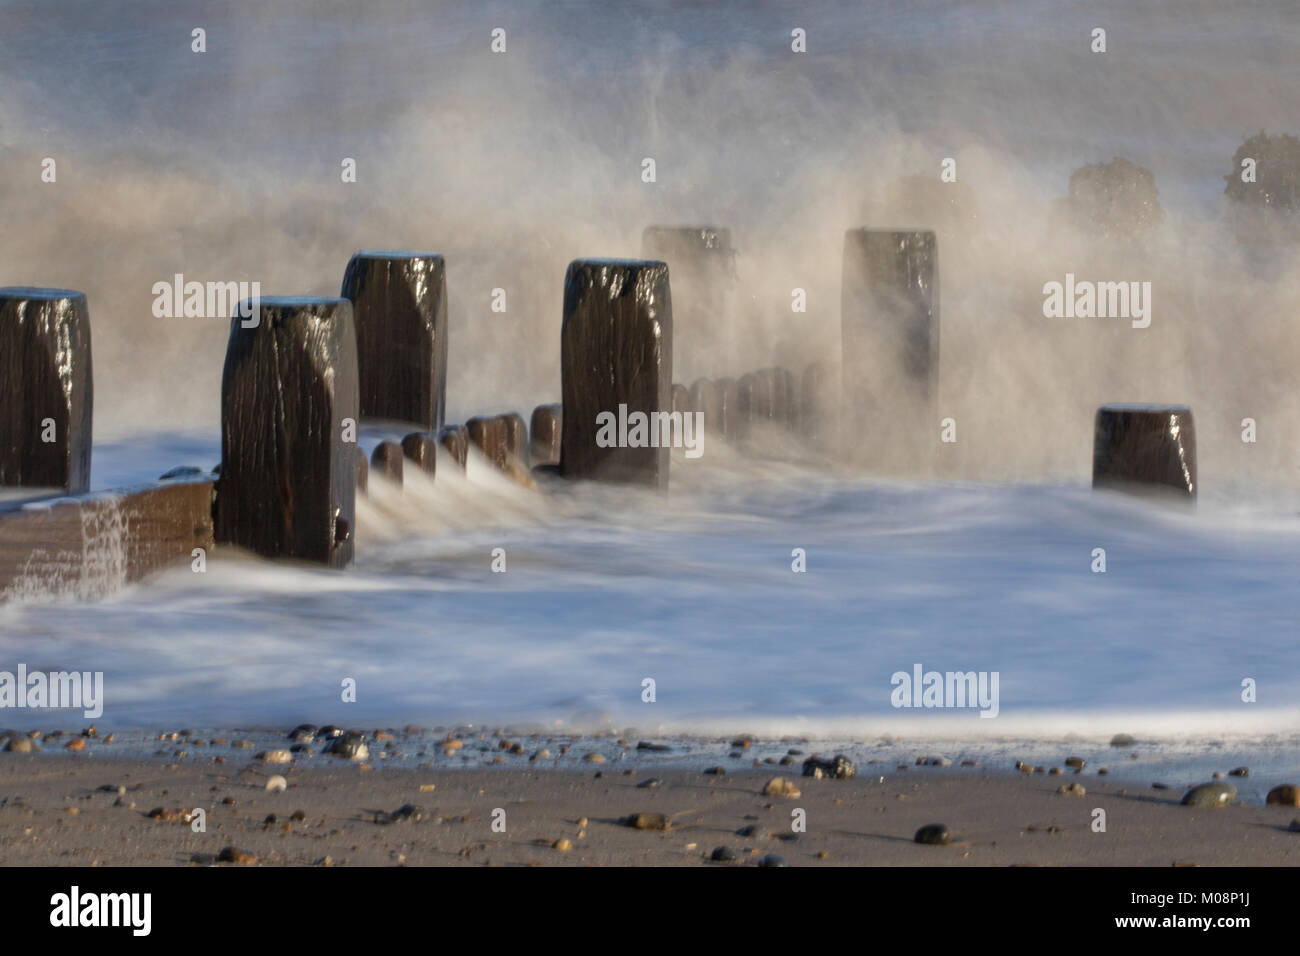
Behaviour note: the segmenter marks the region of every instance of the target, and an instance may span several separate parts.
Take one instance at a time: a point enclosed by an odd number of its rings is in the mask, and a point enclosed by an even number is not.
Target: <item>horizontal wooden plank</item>
[[[168,482],[116,492],[48,499],[21,505],[10,503],[0,511],[0,601],[22,596],[57,595],[92,597],[108,593],[170,565],[190,561],[194,547],[213,548],[212,505],[214,482],[207,479]]]

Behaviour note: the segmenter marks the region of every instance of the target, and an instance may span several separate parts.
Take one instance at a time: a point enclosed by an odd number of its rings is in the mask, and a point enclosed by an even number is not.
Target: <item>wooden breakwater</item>
[[[232,318],[222,383],[222,463],[216,475],[193,475],[117,492],[89,494],[92,385],[89,314],[84,295],[66,290],[0,289],[0,487],[60,487],[65,496],[0,504],[0,599],[42,593],[103,594],[171,565],[202,560],[213,546],[236,545],[262,555],[343,568],[355,555],[355,496],[375,480],[402,483],[405,467],[436,478],[439,455],[463,470],[472,445],[488,462],[525,484],[534,470],[575,479],[628,482],[668,489],[671,443],[685,431],[683,417],[698,413],[712,438],[738,443],[765,429],[784,428],[813,443],[827,444],[844,412],[863,433],[886,440],[889,421],[928,433],[939,375],[938,248],[933,232],[852,230],[844,238],[841,388],[825,362],[807,366],[800,375],[776,365],[731,378],[696,378],[689,386],[673,380],[673,304],[669,273],[679,267],[698,283],[734,281],[729,231],[704,229],[648,230],[646,242],[688,261],[576,259],[567,271],[561,328],[561,403],[538,405],[527,422],[516,412],[446,424],[446,265],[437,253],[359,252],[348,265],[339,298],[266,298],[240,304]],[[1196,494],[1195,445],[1190,410],[1179,406],[1103,406],[1094,437],[1094,482],[1098,487],[1173,488],[1189,498]],[[355,442],[359,421],[365,414],[407,420],[417,427],[400,442],[381,442],[367,458]],[[724,325],[726,317],[691,301],[692,323]],[[635,440],[641,421],[664,431]]]

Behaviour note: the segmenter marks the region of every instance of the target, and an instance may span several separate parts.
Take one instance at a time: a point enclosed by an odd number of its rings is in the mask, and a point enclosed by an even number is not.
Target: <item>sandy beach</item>
[[[364,770],[354,762],[334,767],[278,768],[243,760],[220,765],[2,754],[0,761],[0,863],[5,865],[150,866],[230,865],[219,859],[233,847],[236,865],[433,866],[702,866],[776,865],[801,866],[1058,866],[1295,865],[1300,862],[1300,834],[1288,830],[1296,808],[1241,804],[1211,810],[1179,806],[1182,793],[1111,785],[1094,775],[1024,776],[978,768],[930,768],[837,780],[782,774],[800,796],[765,796],[762,790],[777,773],[750,769],[714,776],[691,771],[555,770]],[[919,827],[943,823],[953,834],[949,845],[920,845],[912,839]],[[276,773],[285,776],[286,791],[267,791],[267,780]],[[718,864],[710,859],[716,848],[727,847],[736,859]],[[1096,808],[1105,810],[1106,832],[1093,832]],[[1087,788],[1084,797],[1057,792],[1071,782]],[[793,832],[798,809],[804,811],[805,832]],[[202,808],[204,833],[187,816]],[[640,813],[647,830],[627,824]]]

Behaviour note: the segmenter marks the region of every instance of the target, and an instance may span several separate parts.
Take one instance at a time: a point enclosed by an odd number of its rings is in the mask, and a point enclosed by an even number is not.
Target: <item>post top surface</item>
[[[386,250],[364,249],[358,251],[353,255],[352,259],[442,259],[442,254],[429,251],[399,250]]]
[[[33,299],[53,301],[74,298],[85,299],[85,293],[76,290],[53,288],[43,288],[16,286],[14,287],[0,287],[0,298]]]
[[[1169,404],[1149,403],[1109,403],[1099,407],[1097,412],[1140,412],[1160,414],[1191,414],[1190,406]]]

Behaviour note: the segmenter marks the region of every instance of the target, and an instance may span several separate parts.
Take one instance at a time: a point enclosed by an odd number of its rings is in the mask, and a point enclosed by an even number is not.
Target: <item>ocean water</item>
[[[1300,132],[1294,80],[1300,45],[1292,0],[1123,2],[605,2],[106,4],[0,2],[0,201],[17,227],[0,236],[0,284],[60,285],[88,291],[94,332],[96,391],[93,487],[106,490],[219,459],[219,385],[227,322],[152,318],[151,284],[172,278],[260,280],[266,293],[335,294],[349,255],[361,247],[438,249],[448,256],[450,302],[449,420],[557,399],[561,276],[576,255],[634,255],[648,223],[713,222],[734,227],[742,289],[727,316],[745,344],[729,357],[695,354],[679,339],[679,377],[838,359],[840,241],[846,227],[908,223],[940,226],[943,334],[941,404],[961,425],[942,478],[854,471],[792,442],[748,456],[711,441],[702,460],[675,459],[668,498],[588,485],[520,489],[474,461],[467,476],[414,477],[359,502],[358,563],[343,574],[219,553],[202,575],[183,568],[87,601],[37,597],[0,606],[0,665],[105,672],[105,728],[443,725],[516,723],[560,734],[634,725],[648,735],[796,735],[863,746],[882,737],[939,741],[961,753],[1010,754],[1030,741],[1104,742],[1119,731],[1157,742],[1169,760],[1253,755],[1281,774],[1298,761],[1300,460],[1297,456],[1300,260],[1284,247],[1265,265],[1227,229],[1222,193],[1236,146],[1254,131]],[[1202,495],[1191,512],[1089,490],[1092,411],[1116,400],[1187,401],[1197,416]],[[1108,260],[1056,231],[1052,210],[1075,167],[1119,155],[1154,170],[1167,220],[1145,245]],[[1155,284],[1151,330],[1054,324],[1041,318],[1041,284],[1098,263]],[[893,707],[891,676],[923,669],[999,673],[999,712]],[[959,207],[900,201],[900,177],[936,174],[946,156],[959,160]],[[79,715],[6,711],[0,724],[81,726]],[[509,287],[510,312],[490,313],[490,290]],[[43,156],[59,160],[58,184],[38,182]],[[340,158],[358,159],[358,183],[340,183]],[[1261,423],[1258,445],[1239,441],[1245,416]],[[1108,53],[1089,52],[1092,27],[1108,29]],[[808,290],[808,314],[789,313],[793,287]],[[508,53],[489,52],[492,28],[507,30]],[[808,31],[808,54],[790,52],[793,28]],[[643,157],[658,159],[658,182],[640,181]],[[207,29],[208,53],[190,51],[193,28]],[[505,549],[508,571],[490,571],[492,549]],[[357,702],[341,702],[343,679],[356,680]],[[1106,549],[1106,573],[1092,572],[1093,548]],[[807,573],[791,571],[793,549],[805,549]]]

